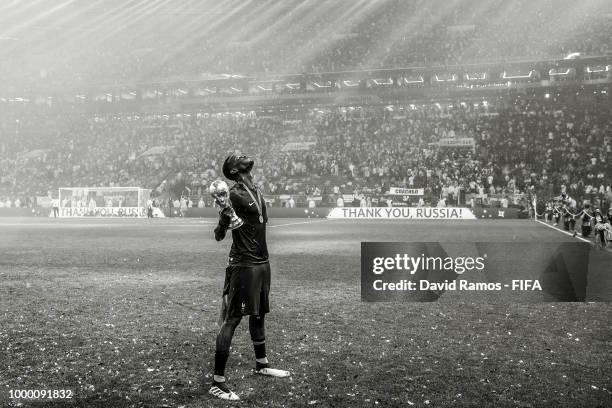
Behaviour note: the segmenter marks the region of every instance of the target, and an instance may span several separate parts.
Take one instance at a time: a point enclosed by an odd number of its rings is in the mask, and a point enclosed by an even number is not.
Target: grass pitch
[[[523,241],[534,242],[567,241],[573,239],[532,221],[513,220],[412,222],[299,220],[273,219],[268,232],[273,281],[271,297],[272,311],[267,320],[268,355],[273,365],[292,371],[291,379],[261,378],[252,373],[254,358],[246,321],[237,329],[227,370],[228,383],[242,399],[233,405],[247,407],[385,407],[408,406],[453,407],[612,407],[611,306],[605,303],[542,304],[448,303],[363,303],[360,299],[360,241]],[[220,293],[231,239],[218,244],[212,237],[213,220],[175,219],[136,220],[22,219],[0,218],[0,406],[48,407],[218,407],[230,405],[208,397]],[[10,389],[73,389],[73,401],[33,401],[8,399]]]

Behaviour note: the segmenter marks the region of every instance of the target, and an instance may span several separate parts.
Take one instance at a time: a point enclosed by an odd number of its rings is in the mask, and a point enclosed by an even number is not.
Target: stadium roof
[[[447,46],[432,34],[441,28],[455,35],[486,25],[498,31],[500,38],[510,38],[517,29],[527,31],[529,36],[540,39],[543,51],[571,36],[584,19],[601,18],[610,20],[612,5],[609,0],[517,0],[513,1],[491,0],[326,0],[225,0],[112,0],[96,1],[74,0],[49,0],[27,1],[11,0],[0,6],[0,56],[4,63],[0,73],[6,79],[28,82],[33,80],[90,81],[101,77],[117,79],[157,78],[184,72],[210,75],[258,72],[263,69],[273,72],[288,72],[299,67],[308,68],[314,60],[354,59],[362,66],[374,65],[391,52],[396,43],[404,41],[432,41],[431,50]],[[495,39],[485,40],[479,47],[496,47]],[[466,43],[464,52],[477,45]]]

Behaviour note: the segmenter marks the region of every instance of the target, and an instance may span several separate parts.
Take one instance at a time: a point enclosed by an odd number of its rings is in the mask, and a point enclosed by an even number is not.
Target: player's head
[[[230,180],[235,181],[240,177],[240,174],[248,174],[251,170],[255,162],[250,157],[243,155],[231,155],[226,158],[223,164],[222,169],[224,176]]]

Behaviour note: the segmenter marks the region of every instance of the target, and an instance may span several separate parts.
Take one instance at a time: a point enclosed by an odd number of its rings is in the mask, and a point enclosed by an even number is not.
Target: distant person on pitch
[[[147,201],[147,218],[153,218],[153,201],[150,197]]]
[[[52,206],[54,218],[57,218],[59,215],[59,208],[60,202],[58,198],[54,198],[53,200],[52,198]]]
[[[249,315],[249,330],[255,353],[255,374],[276,377],[287,377],[291,374],[287,371],[271,368],[266,355],[264,318],[269,311],[269,294],[271,277],[266,238],[267,209],[262,194],[253,183],[251,173],[254,162],[249,157],[231,155],[225,161],[221,169],[225,177],[236,182],[229,190],[229,196],[210,191],[221,208],[218,225],[215,229],[215,239],[219,241],[223,240],[228,229],[232,232],[233,243],[230,252],[223,293],[222,324],[216,340],[215,360],[213,381],[209,393],[218,398],[226,400],[238,400],[239,398],[226,384],[225,371],[233,335],[243,316]]]
[[[295,208],[295,199],[294,201],[293,196],[290,196],[288,201],[287,202],[287,208]]]

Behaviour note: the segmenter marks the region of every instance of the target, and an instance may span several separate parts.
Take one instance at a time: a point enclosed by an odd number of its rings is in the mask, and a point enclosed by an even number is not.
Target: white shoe
[[[215,397],[223,400],[234,401],[239,400],[239,397],[233,392],[224,384],[220,383],[217,383],[212,385],[209,391],[209,394]]]
[[[277,369],[265,367],[260,369],[256,369],[255,372],[257,374],[281,378],[289,377],[291,372],[284,370]]]

